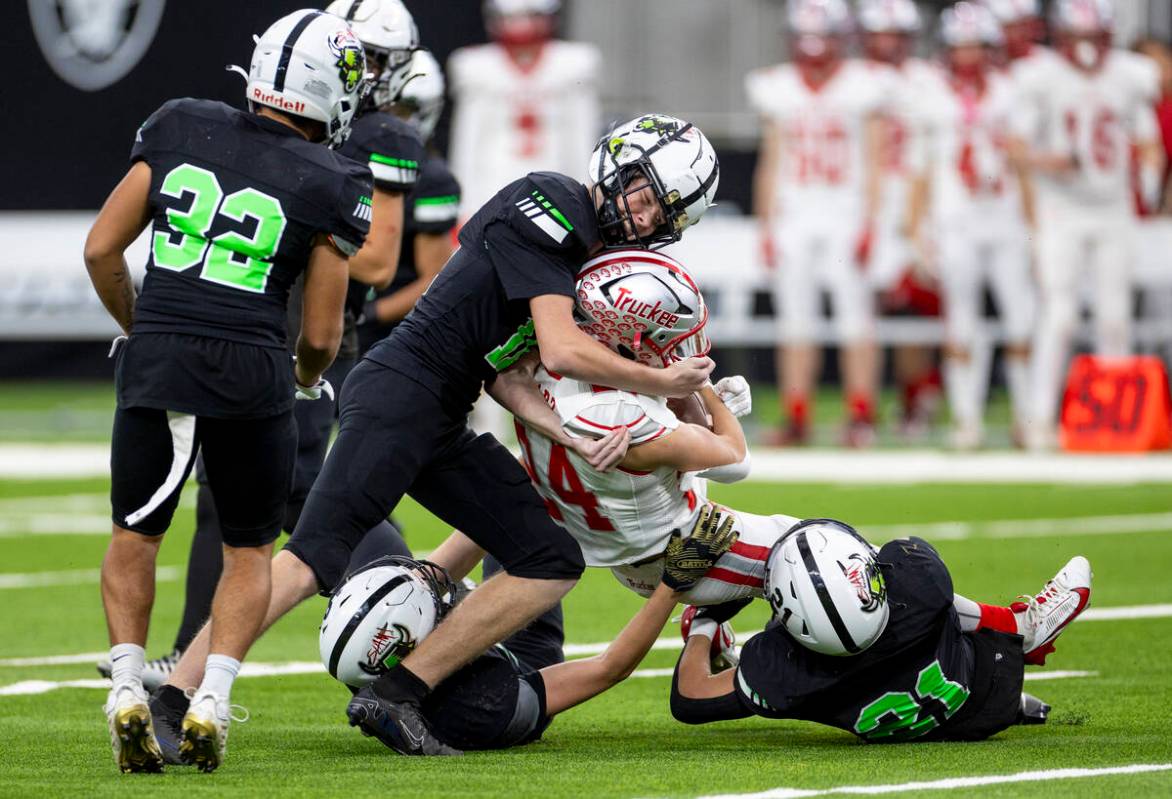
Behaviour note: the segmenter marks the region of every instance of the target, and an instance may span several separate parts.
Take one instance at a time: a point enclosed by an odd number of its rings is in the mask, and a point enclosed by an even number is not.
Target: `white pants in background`
[[[775,307],[781,311],[780,328],[784,343],[810,343],[820,322],[820,288],[829,291],[834,326],[840,341],[845,344],[870,340],[874,335],[874,312],[872,292],[865,275],[856,263],[855,251],[858,228],[847,223],[830,229],[824,222],[816,227],[807,221],[795,219],[776,228],[775,239],[780,263],[775,276]]]

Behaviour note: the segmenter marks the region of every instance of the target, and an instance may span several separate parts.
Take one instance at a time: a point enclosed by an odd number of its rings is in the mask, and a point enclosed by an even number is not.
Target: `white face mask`
[[[1099,49],[1092,43],[1086,40],[1077,42],[1074,48],[1074,53],[1076,61],[1085,69],[1091,69],[1097,64],[1099,57]]]

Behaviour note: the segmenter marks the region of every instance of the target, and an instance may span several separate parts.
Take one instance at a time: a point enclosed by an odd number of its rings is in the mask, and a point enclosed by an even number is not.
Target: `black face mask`
[[[609,181],[597,185],[596,190],[602,193],[602,201],[597,210],[600,233],[607,248],[640,247],[646,249],[657,249],[680,239],[679,233],[673,232],[674,225],[672,221],[678,214],[664,202],[662,188],[652,167],[640,161],[622,166]],[[646,189],[652,190],[667,222],[648,235],[642,236],[631,226],[633,233],[629,234],[624,221],[633,219],[627,195]],[[638,189],[631,189],[631,185],[638,185]]]

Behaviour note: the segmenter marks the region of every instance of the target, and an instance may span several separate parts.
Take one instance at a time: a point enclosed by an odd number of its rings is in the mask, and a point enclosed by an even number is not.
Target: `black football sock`
[[[210,615],[214,595],[222,569],[222,536],[219,521],[210,490],[206,484],[199,483],[196,510],[196,530],[192,542],[186,578],[186,593],[183,619],[173,647],[180,652],[184,651],[198,633]]]
[[[426,683],[401,664],[377,679],[372,685],[372,691],[377,697],[386,701],[396,703],[407,702],[418,705],[425,699],[430,690]]]
[[[170,710],[179,715],[186,713],[189,706],[190,702],[185,693],[182,689],[174,685],[164,684],[153,695],[153,700]]]

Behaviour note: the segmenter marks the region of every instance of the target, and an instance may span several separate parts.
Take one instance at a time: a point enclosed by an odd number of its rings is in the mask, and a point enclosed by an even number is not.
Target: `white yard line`
[[[848,451],[844,450],[785,450],[757,447],[753,452],[752,480],[778,482],[876,483],[1025,483],[1058,484],[1172,482],[1172,455],[1162,453],[1101,455],[1091,454],[997,452],[962,454],[931,450]],[[109,474],[109,446],[104,444],[0,444],[0,478],[42,478],[103,477]]]
[[[999,519],[980,521],[947,521],[923,523],[870,525],[861,523],[857,527],[877,541],[914,535],[933,540],[963,540],[973,538],[987,538],[1006,539],[1064,536],[1112,535],[1145,532],[1162,532],[1172,530],[1172,512],[1160,513],[1020,519]]]
[[[55,571],[0,574],[0,589],[19,589],[91,584],[100,583],[100,569],[83,569],[79,570]],[[175,566],[163,566],[156,570],[156,581],[174,581],[180,579],[185,572],[182,568]]]
[[[778,788],[759,792],[702,796],[698,799],[797,799],[838,794],[865,795],[900,794],[919,791],[938,791],[1027,782],[1046,782],[1057,780],[1091,778],[1167,771],[1172,770],[1172,763],[1156,764],[1133,764],[1120,766],[1093,768],[1072,768],[1019,772],[1015,774],[957,777],[928,781],[881,785],[842,786],[824,789]]]

